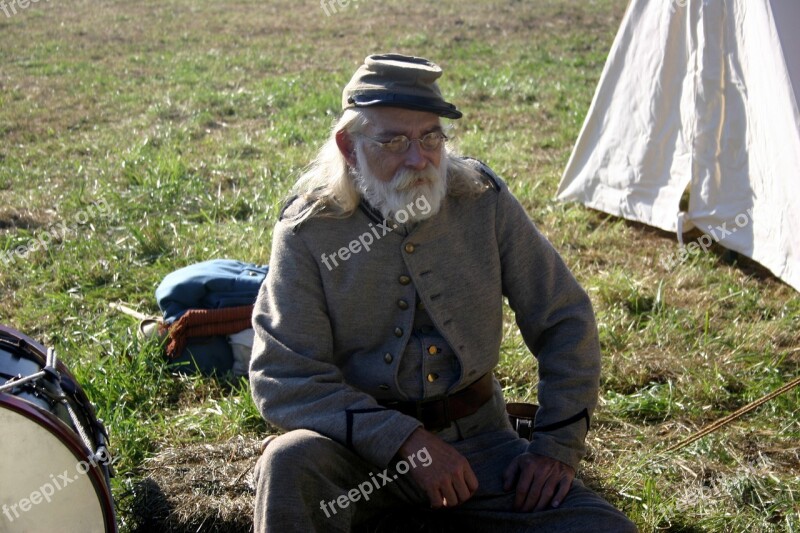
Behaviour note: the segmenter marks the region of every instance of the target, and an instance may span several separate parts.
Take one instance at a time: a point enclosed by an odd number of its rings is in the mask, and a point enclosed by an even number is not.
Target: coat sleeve
[[[505,184],[501,184],[496,213],[496,228],[502,268],[503,292],[515,314],[517,323],[526,344],[537,359],[539,369],[538,402],[540,406],[535,422],[535,428],[529,451],[554,458],[575,468],[586,451],[584,442],[598,397],[600,366],[600,351],[598,333],[590,300],[553,247],[534,225],[523,208],[510,192]]]
[[[373,397],[345,383],[334,353],[334,338],[318,260],[312,256],[302,238],[302,227],[295,232],[284,222],[278,222],[274,234],[269,270],[256,302],[253,318],[255,334],[250,371],[253,398],[263,417],[269,422],[286,430],[307,429],[320,433],[352,449],[363,458],[381,467],[388,465],[400,446],[420,424],[417,420],[395,411],[382,408]]]

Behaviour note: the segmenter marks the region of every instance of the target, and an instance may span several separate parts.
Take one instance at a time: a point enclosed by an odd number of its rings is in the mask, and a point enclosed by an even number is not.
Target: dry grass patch
[[[142,477],[123,498],[129,509],[125,525],[133,532],[169,531],[175,533],[205,531],[239,533],[252,530],[253,505],[255,496],[253,470],[260,453],[260,440],[241,437],[230,441],[211,444],[200,444],[167,448],[145,461],[142,467]]]

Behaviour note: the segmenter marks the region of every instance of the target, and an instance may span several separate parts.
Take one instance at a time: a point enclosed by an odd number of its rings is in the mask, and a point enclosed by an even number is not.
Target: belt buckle
[[[449,400],[449,396],[445,395],[440,397],[417,402],[416,407],[416,418],[421,421],[427,430],[440,430],[449,427],[452,423]],[[435,405],[438,407],[431,408]]]

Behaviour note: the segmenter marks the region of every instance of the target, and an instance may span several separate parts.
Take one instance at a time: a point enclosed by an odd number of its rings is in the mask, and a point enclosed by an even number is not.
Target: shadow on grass
[[[260,441],[241,437],[224,442],[205,444],[194,444],[168,448],[144,462],[141,478],[133,482],[132,487],[119,498],[119,513],[123,523],[122,531],[141,533],[157,531],[167,531],[176,533],[193,532],[237,533],[251,531],[254,499],[253,470],[259,451]]]

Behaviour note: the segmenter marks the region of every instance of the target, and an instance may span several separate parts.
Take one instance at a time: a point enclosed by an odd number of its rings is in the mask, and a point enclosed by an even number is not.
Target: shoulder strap
[[[469,157],[464,157],[464,159],[474,166],[481,174],[489,185],[497,191],[501,191],[501,179],[494,173],[490,167],[483,162],[477,159]]]
[[[283,220],[285,212],[294,202],[298,197],[298,195],[293,195],[287,199],[284,204],[280,211],[278,219]]]

